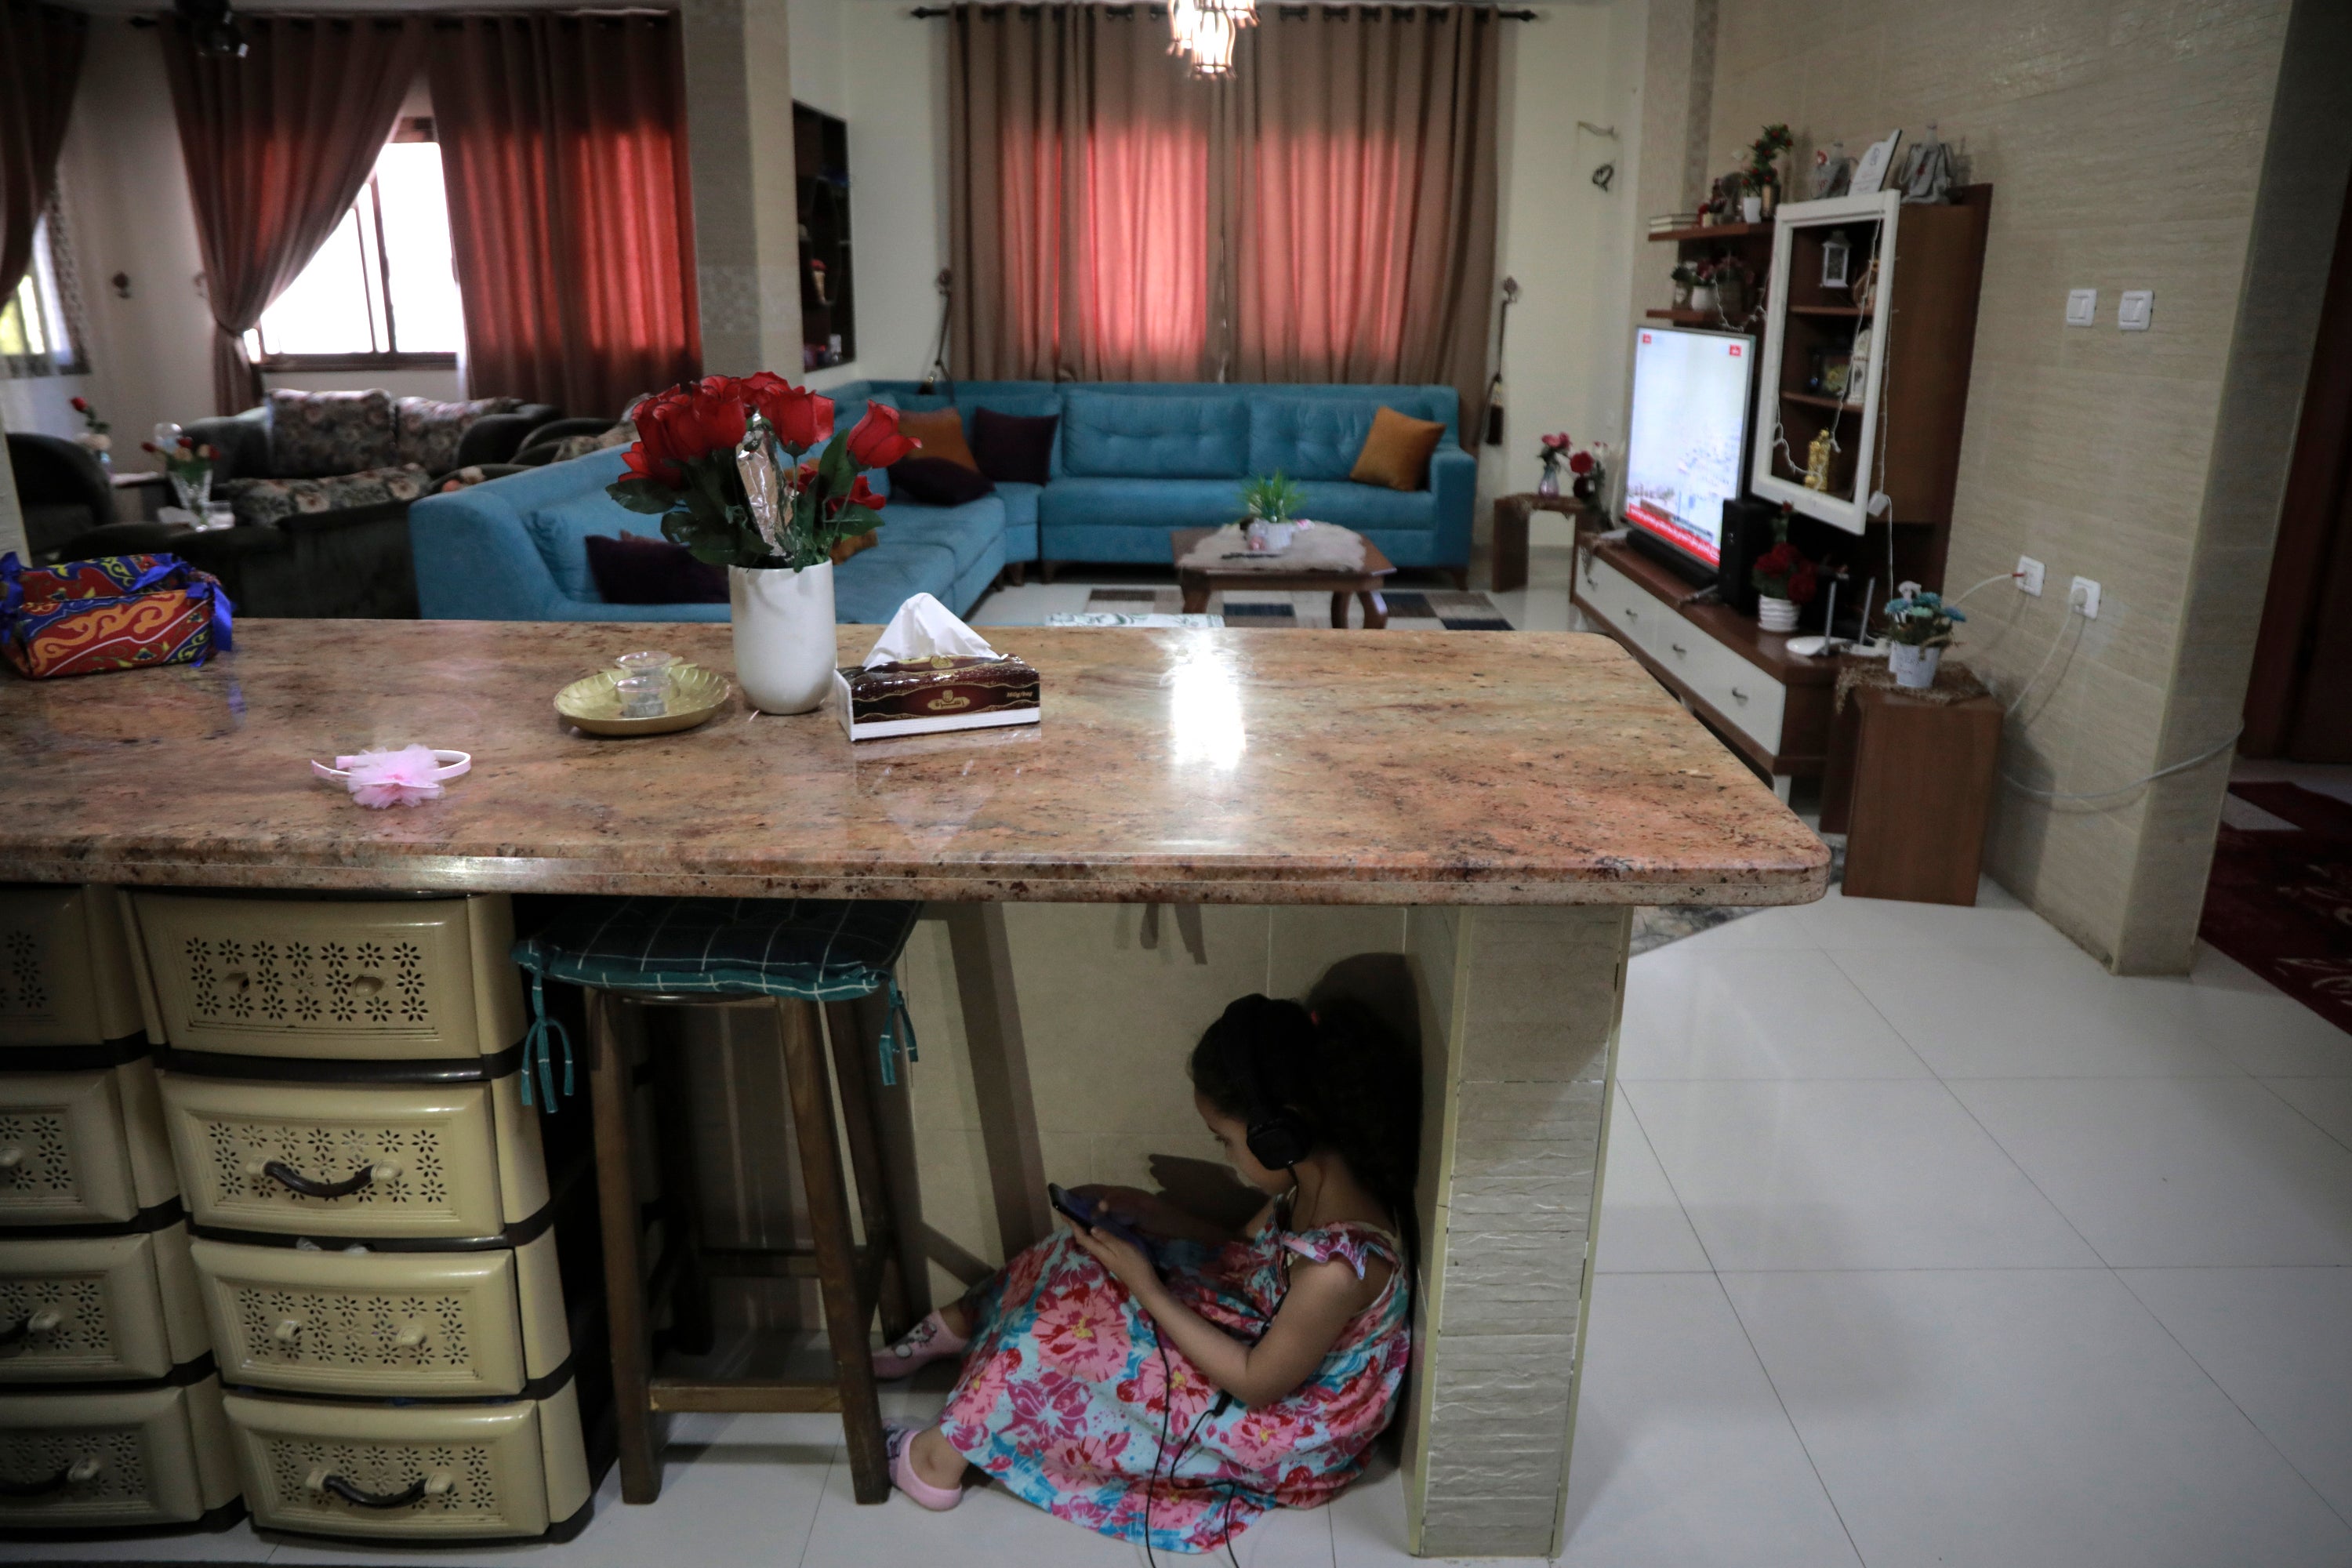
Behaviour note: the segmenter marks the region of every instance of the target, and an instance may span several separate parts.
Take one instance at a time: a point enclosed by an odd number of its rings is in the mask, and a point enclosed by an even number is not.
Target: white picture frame
[[[1903,134],[1899,128],[1882,140],[1872,144],[1861,158],[1846,194],[1856,196],[1877,194],[1883,189]]]

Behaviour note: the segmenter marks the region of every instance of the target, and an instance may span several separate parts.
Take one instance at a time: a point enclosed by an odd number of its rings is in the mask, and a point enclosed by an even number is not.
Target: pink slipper
[[[933,1511],[945,1511],[957,1507],[963,1494],[960,1487],[938,1487],[923,1479],[914,1469],[911,1451],[914,1439],[921,1429],[911,1426],[886,1425],[885,1438],[892,1484],[919,1505]]]
[[[969,1346],[969,1339],[958,1335],[947,1326],[940,1311],[935,1310],[896,1342],[872,1353],[872,1364],[876,1378],[887,1381],[904,1378],[934,1361],[959,1355]]]

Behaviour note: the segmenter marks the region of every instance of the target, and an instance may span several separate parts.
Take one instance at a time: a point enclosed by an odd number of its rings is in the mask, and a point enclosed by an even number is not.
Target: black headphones
[[[1273,1100],[1265,1092],[1255,1061],[1254,1047],[1238,1037],[1244,1030],[1237,1026],[1228,1031],[1223,1048],[1229,1077],[1244,1099],[1245,1143],[1253,1158],[1270,1170],[1288,1170],[1307,1159],[1315,1142],[1311,1128],[1300,1114]],[[1268,1010],[1277,1005],[1264,997],[1250,998]]]

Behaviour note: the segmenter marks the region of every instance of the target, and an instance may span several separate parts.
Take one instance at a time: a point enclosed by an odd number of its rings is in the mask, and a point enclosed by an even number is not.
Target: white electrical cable
[[[2004,773],[2003,781],[2021,793],[2050,801],[2081,801],[2101,799],[2125,794],[2174,774],[2190,770],[2212,760],[2231,749],[2244,731],[2242,724],[2218,745],[2190,759],[2157,771],[2122,786],[2096,792],[2052,792],[2032,786]]]
[[[1993,574],[1975,584],[1955,598],[1944,601],[1947,606],[1956,606],[1983,588],[1998,582],[2013,580],[2022,574],[2014,571]]]
[[[2072,595],[2057,635],[2053,638],[2042,660],[2033,672],[2020,688],[2005,716],[2014,716],[2030,693],[2033,685],[2046,670],[2064,638],[2069,624],[2075,618]]]

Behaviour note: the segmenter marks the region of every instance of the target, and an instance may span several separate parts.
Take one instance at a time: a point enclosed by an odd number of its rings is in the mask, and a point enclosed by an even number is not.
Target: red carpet
[[[2273,984],[2342,1029],[2352,1031],[2352,805],[2293,784],[2233,784],[2231,794],[2295,826],[2294,830],[2250,831],[2221,826],[2200,924],[2203,940]]]

